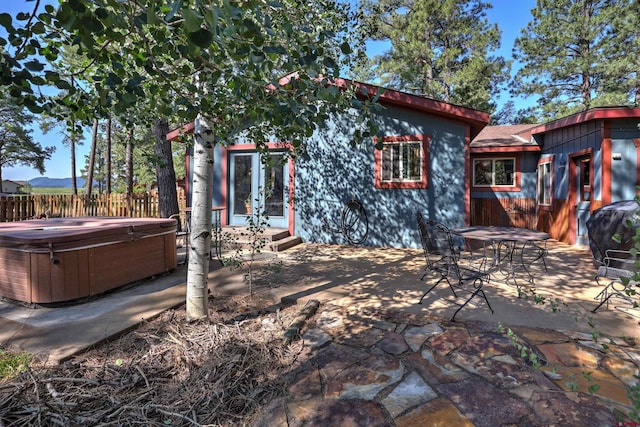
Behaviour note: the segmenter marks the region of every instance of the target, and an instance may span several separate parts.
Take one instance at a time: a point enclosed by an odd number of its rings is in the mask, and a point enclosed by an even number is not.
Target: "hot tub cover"
[[[640,224],[640,206],[636,200],[628,200],[616,202],[602,207],[593,212],[586,224],[588,232],[589,244],[594,260],[594,266],[599,266],[607,249],[620,249],[625,250],[629,249],[633,246],[633,242],[632,238],[635,234],[635,230]],[[621,243],[618,243],[611,238],[618,233],[621,237]],[[627,223],[632,220],[632,225]]]
[[[73,218],[58,218],[0,223],[0,247],[7,247],[18,248],[22,246],[33,248],[41,246],[61,250],[91,244],[111,243],[115,241],[126,240],[133,240],[158,233],[175,231],[176,223],[175,219],[157,218],[101,217],[75,217]]]

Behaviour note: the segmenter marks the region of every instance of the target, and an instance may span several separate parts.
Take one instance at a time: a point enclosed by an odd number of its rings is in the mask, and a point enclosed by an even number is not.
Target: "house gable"
[[[637,142],[640,137],[640,108],[624,107],[599,107],[571,115],[537,127],[531,130],[532,138],[541,145],[541,159],[550,159],[553,179],[553,194],[551,206],[539,210],[538,219],[539,229],[549,232],[552,238],[571,244],[588,244],[586,222],[594,210],[614,202],[633,199],[637,193],[637,187],[640,183],[640,153]]]

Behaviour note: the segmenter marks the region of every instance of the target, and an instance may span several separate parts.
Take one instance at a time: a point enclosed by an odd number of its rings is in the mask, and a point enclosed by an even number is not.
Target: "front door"
[[[269,227],[288,228],[288,202],[286,197],[288,189],[288,163],[283,161],[283,154],[275,153],[268,153],[272,161],[263,163],[259,153],[253,152],[239,152],[230,154],[229,174],[230,184],[229,211],[229,225],[247,225],[250,218],[258,222],[265,219]]]

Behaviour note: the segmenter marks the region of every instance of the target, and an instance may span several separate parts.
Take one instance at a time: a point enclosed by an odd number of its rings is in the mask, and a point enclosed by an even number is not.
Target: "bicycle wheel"
[[[348,202],[345,205],[342,212],[342,232],[350,244],[361,244],[366,238],[368,234],[368,220],[366,212],[363,206],[357,201],[352,199]]]

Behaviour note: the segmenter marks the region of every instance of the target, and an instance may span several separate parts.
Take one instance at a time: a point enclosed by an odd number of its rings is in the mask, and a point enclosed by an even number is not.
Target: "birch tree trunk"
[[[208,318],[208,282],[209,264],[211,245],[211,231],[212,227],[211,218],[213,171],[213,155],[215,140],[214,132],[209,122],[199,114],[195,120],[194,135],[194,166],[192,182],[192,204],[190,242],[187,248],[189,252],[188,261],[186,307],[186,321],[192,321]]]

